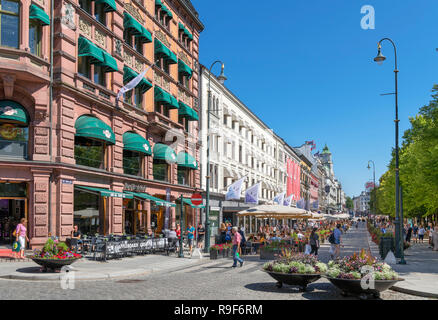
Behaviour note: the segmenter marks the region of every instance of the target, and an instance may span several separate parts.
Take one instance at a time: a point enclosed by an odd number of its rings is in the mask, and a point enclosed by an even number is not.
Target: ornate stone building
[[[200,184],[199,164],[200,148],[198,141],[199,37],[204,27],[189,0],[62,0],[58,1],[40,0],[1,0],[0,18],[3,22],[0,28],[0,225],[8,236],[7,225],[14,225],[21,216],[27,218],[31,247],[44,244],[49,234],[64,238],[70,235],[74,223],[78,225],[83,233],[115,234],[160,231],[164,228],[172,229],[179,220],[180,205],[184,208],[185,221],[196,222],[196,210],[191,208],[191,203],[185,199],[183,204],[177,202],[181,194],[187,199]],[[148,67],[150,68],[135,89],[115,99],[121,88]],[[0,240],[8,243],[9,237]]]

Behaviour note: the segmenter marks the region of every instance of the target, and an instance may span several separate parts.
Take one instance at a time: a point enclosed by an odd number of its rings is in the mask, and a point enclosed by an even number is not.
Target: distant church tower
[[[320,157],[324,166],[327,168],[330,173],[331,176],[334,176],[333,165],[332,159],[332,155],[327,146],[326,144],[320,156]]]

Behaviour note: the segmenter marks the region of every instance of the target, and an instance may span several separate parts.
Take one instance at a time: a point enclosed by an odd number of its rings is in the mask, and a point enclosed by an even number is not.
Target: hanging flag
[[[298,200],[297,204],[297,208],[304,209],[305,205],[305,201],[304,198],[300,198],[302,199]]]
[[[278,204],[281,205],[283,204],[284,200],[285,192],[282,192],[282,193],[276,196],[273,200],[273,202]]]
[[[234,183],[228,187],[228,189],[227,193],[225,197],[225,200],[240,200],[241,191],[242,189],[242,185],[246,177],[244,177]]]
[[[119,90],[118,95],[117,93],[116,101],[118,101],[121,96],[125,93],[131,90],[137,86],[143,78],[148,70],[152,67],[152,65],[147,68],[144,71],[134,78],[123,87]]]
[[[292,201],[294,195],[292,193],[291,195],[285,198],[284,201],[283,205],[285,206],[289,206],[291,205],[291,201]]]
[[[260,182],[249,188],[245,191],[245,203],[256,204],[258,204],[259,198],[258,200],[259,194],[259,192],[261,183]]]

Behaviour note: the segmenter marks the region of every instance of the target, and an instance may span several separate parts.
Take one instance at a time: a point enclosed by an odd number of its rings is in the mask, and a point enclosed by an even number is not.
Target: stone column
[[[145,201],[145,210],[147,210],[146,223],[146,229],[147,233],[152,232],[151,225],[151,201]]]
[[[65,238],[70,236],[73,228],[74,220],[74,180],[75,180],[74,176],[61,174],[56,178],[54,186],[56,186],[56,199],[58,199],[55,204],[56,210],[53,212],[59,212],[59,215],[56,216],[56,233],[60,236],[63,241]]]
[[[51,170],[39,168],[32,168],[31,170],[33,177],[31,189],[29,209],[29,225],[34,226],[32,236],[30,243],[31,247],[43,245],[47,239],[49,231],[49,182]],[[51,228],[55,229],[54,223],[53,215],[56,215],[56,210],[52,210]],[[52,203],[55,201],[52,198]]]
[[[108,207],[107,216],[108,226],[107,233],[110,234],[110,233],[119,234],[123,233],[123,220],[122,222],[123,216],[123,198],[112,197],[114,198],[108,198]],[[123,192],[124,185],[120,182],[111,184],[111,189],[118,192]]]

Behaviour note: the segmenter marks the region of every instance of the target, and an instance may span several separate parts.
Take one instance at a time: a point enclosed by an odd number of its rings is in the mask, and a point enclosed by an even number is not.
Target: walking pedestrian
[[[417,243],[418,241],[418,235],[419,227],[415,224],[413,228],[413,237],[414,243]]]
[[[193,241],[194,237],[195,229],[191,224],[192,223],[189,223],[189,227],[187,229],[188,242],[190,255],[192,254]]]
[[[232,267],[237,267],[237,262],[239,262],[241,268],[243,265],[243,259],[241,259],[238,255],[238,253],[240,250],[241,236],[239,232],[238,231],[237,227],[233,227],[232,230],[232,240],[233,248],[232,246],[233,258],[233,263]]]
[[[333,232],[335,240],[335,248],[334,257],[336,258],[340,256],[340,252],[341,240],[342,236],[341,225],[339,224],[337,224],[336,228]]]
[[[411,225],[409,223],[407,227],[406,240],[406,242],[410,243],[411,241],[412,231],[413,229]]]
[[[200,222],[197,229],[197,247],[201,249],[202,249],[204,240],[205,232],[205,230],[202,224]]]
[[[25,218],[22,218],[16,228],[16,240],[20,245],[19,259],[25,259],[24,254],[24,252],[26,248],[26,242],[30,241],[29,240],[27,236],[27,230],[25,225],[27,221],[26,220]]]
[[[311,251],[310,254],[314,254],[316,256],[318,255],[319,241],[319,235],[316,233],[317,229],[318,228],[313,228],[309,238],[309,242],[311,247]]]
[[[423,242],[425,231],[424,227],[421,225],[418,231],[418,239],[419,237],[418,241],[420,242],[420,240],[422,244]]]

